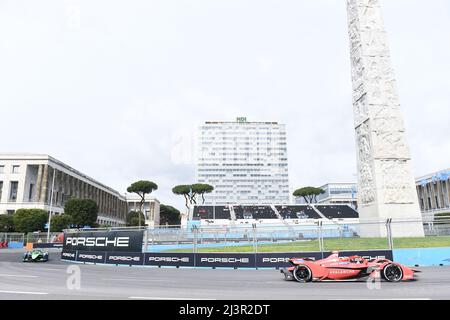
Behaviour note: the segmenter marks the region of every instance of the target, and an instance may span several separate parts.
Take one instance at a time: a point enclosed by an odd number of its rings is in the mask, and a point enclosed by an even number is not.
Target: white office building
[[[205,204],[225,205],[230,204],[281,204],[290,202],[288,170],[287,141],[285,125],[274,122],[249,122],[244,118],[237,118],[236,122],[205,122],[199,129],[198,160],[196,173],[198,183],[206,183],[214,186],[214,192],[205,195]]]
[[[446,214],[450,215],[450,168],[435,172],[416,178],[416,187],[419,200],[419,203],[421,210],[423,218],[433,217],[437,214]]]
[[[45,210],[54,214],[63,214],[65,204],[70,198],[92,199],[97,203],[99,210],[97,221],[100,225],[119,226],[125,226],[126,216],[129,211],[136,209],[136,196],[131,194],[126,196],[52,157],[44,154],[28,154],[0,154],[0,214],[12,214],[17,210],[22,208],[29,209],[36,208]],[[159,225],[159,201],[154,198],[147,198],[144,207],[146,224],[150,226]]]
[[[159,200],[146,194],[142,209],[145,219],[145,224],[150,227],[159,226],[160,220],[160,204]],[[128,206],[128,212],[133,211],[140,211],[140,204],[141,198],[136,194],[132,194],[126,193],[126,199]]]
[[[324,190],[324,193],[317,196],[316,199],[318,204],[337,204],[341,205],[346,204],[353,208],[353,209],[358,210],[357,197],[357,183],[329,183],[319,187]],[[303,197],[299,197],[295,199],[295,204],[305,204],[307,203]]]

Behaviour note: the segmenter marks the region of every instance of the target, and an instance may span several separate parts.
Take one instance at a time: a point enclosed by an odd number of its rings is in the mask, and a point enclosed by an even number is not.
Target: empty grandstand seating
[[[275,213],[270,206],[233,206],[236,217],[236,219],[278,219],[277,215]]]
[[[302,220],[327,219],[358,219],[358,214],[354,209],[347,205],[314,205],[315,209],[310,205],[304,203],[299,205],[276,205],[275,207],[279,214],[282,220],[293,220],[295,224],[302,223]],[[281,223],[277,214],[270,205],[235,205],[231,207],[238,223],[252,223],[256,222],[265,223]],[[230,220],[234,219],[229,206],[198,205],[194,206],[192,220],[201,220],[210,223],[223,223],[227,224],[226,220]],[[309,223],[312,221],[304,221]],[[317,211],[321,213],[320,215]]]
[[[283,219],[318,219],[322,218],[311,206],[307,205],[289,205],[285,206],[275,206],[278,211]]]
[[[351,219],[349,218],[357,219],[359,216],[357,212],[354,209],[347,205],[316,205],[316,207],[326,218],[331,219]]]
[[[212,220],[215,219],[231,219],[231,217],[229,207],[225,206],[195,206],[194,209],[193,218],[194,220],[203,219],[208,219]]]

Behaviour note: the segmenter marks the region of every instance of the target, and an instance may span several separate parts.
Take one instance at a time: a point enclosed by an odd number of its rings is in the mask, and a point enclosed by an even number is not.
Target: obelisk
[[[391,65],[390,54],[379,0],[347,0],[348,19],[352,72],[354,119],[355,128],[358,170],[358,190],[359,212],[361,225],[359,234],[366,237],[386,236],[386,227],[381,224],[364,224],[368,222],[383,221],[389,218],[394,219],[391,226],[393,235],[398,237],[407,236],[424,236],[414,178],[412,174],[411,157],[408,145],[406,141],[405,132],[396,85],[395,75]],[[403,220],[409,220],[409,223],[399,223]]]

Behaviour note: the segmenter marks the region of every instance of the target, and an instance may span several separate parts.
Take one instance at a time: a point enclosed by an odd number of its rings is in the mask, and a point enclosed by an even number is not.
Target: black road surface
[[[291,281],[285,281],[283,275],[277,270],[254,270],[171,268],[138,267],[73,264],[59,261],[60,250],[51,250],[49,263],[23,263],[21,260],[24,250],[1,250],[0,252],[0,299],[149,299],[180,299],[184,300],[195,299],[242,300],[263,299],[425,299],[450,299],[450,267],[422,267],[417,281],[394,283],[381,282],[369,284],[365,281],[351,282],[327,282],[302,284]]]

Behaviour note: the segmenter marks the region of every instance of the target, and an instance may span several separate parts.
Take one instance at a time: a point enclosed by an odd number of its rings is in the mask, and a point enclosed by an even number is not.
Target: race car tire
[[[403,271],[401,267],[399,265],[390,263],[385,266],[382,271],[382,275],[385,280],[389,282],[398,282],[402,280],[403,276]]]
[[[308,282],[312,280],[312,272],[310,268],[308,266],[304,265],[297,265],[293,271],[293,273],[292,271],[295,281],[303,283]]]

